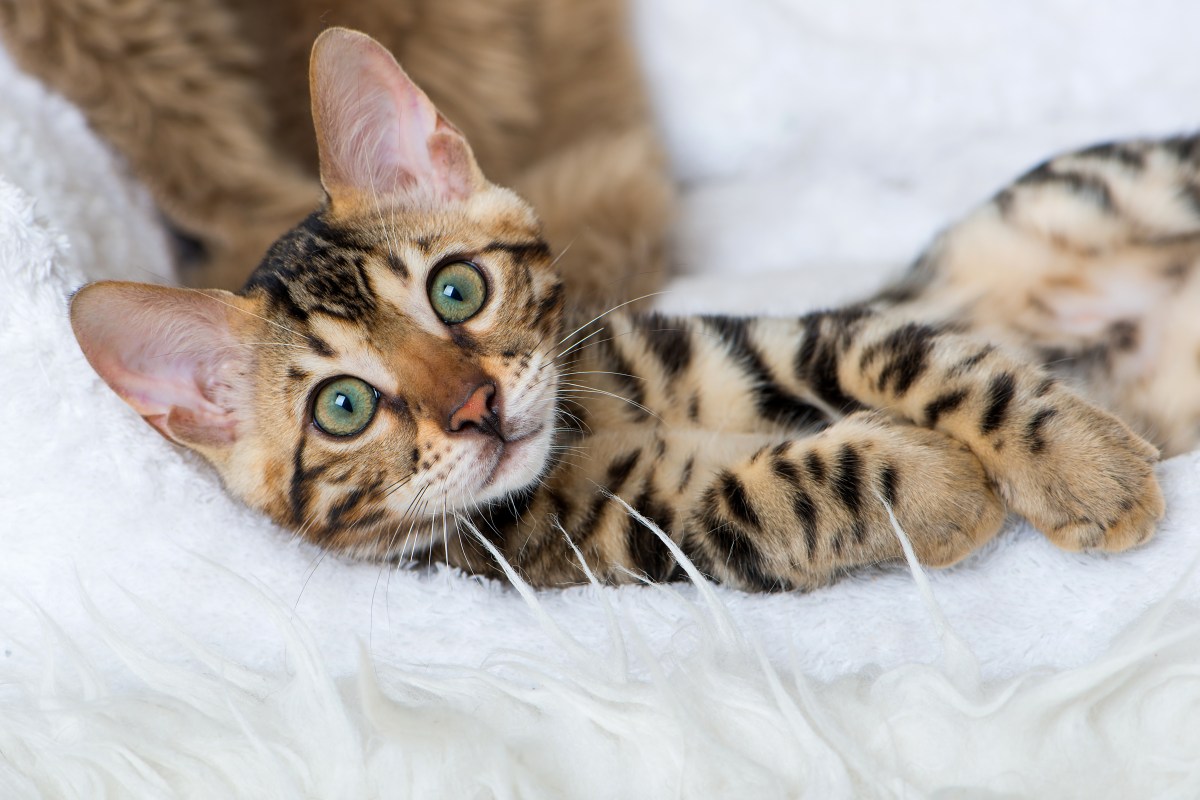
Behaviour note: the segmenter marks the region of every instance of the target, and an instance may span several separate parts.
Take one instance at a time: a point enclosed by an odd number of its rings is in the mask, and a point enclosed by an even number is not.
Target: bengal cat
[[[1200,222],[1200,138],[1101,146],[1052,160],[1028,174],[940,238],[901,284],[860,305],[793,318],[675,317],[617,310],[594,319],[573,310],[534,211],[520,197],[485,180],[465,139],[378,44],[361,34],[334,29],[319,37],[312,56],[313,109],[326,203],[276,243],[241,292],[191,291],[128,283],[91,283],[74,296],[70,315],[81,346],[98,373],[155,428],[213,463],[230,492],[321,547],[373,559],[439,558],[476,573],[499,574],[489,544],[534,586],[559,586],[585,579],[576,551],[602,581],[673,580],[681,571],[667,547],[612,498],[618,497],[659,525],[704,574],[748,590],[812,589],[855,567],[901,557],[892,511],[924,564],[952,565],[997,533],[1008,510],[1021,514],[1063,549],[1120,551],[1148,540],[1165,508],[1152,468],[1160,453],[1109,408],[1170,454],[1196,444],[1199,321],[1194,315]]]

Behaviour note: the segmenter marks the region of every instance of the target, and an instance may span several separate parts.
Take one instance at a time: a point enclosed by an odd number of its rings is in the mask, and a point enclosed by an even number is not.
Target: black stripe
[[[324,209],[312,214],[304,220],[296,230],[302,232],[307,232],[311,237],[321,239],[321,244],[334,248],[355,251],[365,253],[374,250],[374,243],[369,237],[365,238],[352,228],[330,224],[324,215]]]
[[[352,229],[329,224],[318,211],[274,243],[243,289],[244,294],[258,292],[265,294],[271,303],[297,319],[304,319],[316,311],[353,320],[374,313],[376,306],[375,296],[365,276],[364,266],[367,256],[373,253],[377,242],[364,238]]]
[[[372,528],[382,522],[388,517],[388,513],[382,509],[378,509],[360,515],[355,519],[342,525],[342,530],[360,530]]]
[[[1015,377],[1012,373],[1006,372],[994,377],[989,385],[987,407],[980,425],[981,432],[985,434],[991,433],[1000,427],[1003,422],[1015,393]]]
[[[1078,156],[1115,161],[1129,168],[1139,170],[1145,168],[1145,154],[1128,143],[1120,142],[1107,142],[1091,146],[1078,152]]]
[[[808,493],[802,489],[797,488],[793,496],[793,510],[796,516],[803,526],[805,534],[806,551],[810,559],[814,557],[819,543],[817,522],[818,518],[818,508]]]
[[[800,480],[799,472],[795,465],[784,459],[776,452],[771,459],[771,467],[777,478],[789,487],[799,486]]]
[[[619,384],[617,395],[621,395],[630,402],[625,403],[628,411],[636,419],[643,419],[649,416],[649,411],[645,407],[645,392],[643,380],[634,373],[632,365],[618,348],[614,338],[602,344],[610,364],[613,380]]]
[[[265,295],[269,304],[276,309],[280,309],[291,318],[300,322],[307,321],[309,315],[307,311],[298,304],[291,295],[287,281],[283,275],[269,269],[264,261],[264,266],[260,266],[250,277],[240,293],[244,295],[259,292]]]
[[[1181,161],[1200,161],[1200,135],[1188,135],[1172,137],[1161,141],[1161,147]]]
[[[732,473],[728,471],[723,471],[719,479],[722,493],[731,513],[740,522],[756,530],[761,529],[761,521],[750,499],[743,483]]]
[[[1057,414],[1057,409],[1049,408],[1042,408],[1033,415],[1026,427],[1025,438],[1030,451],[1035,454],[1043,451],[1046,445],[1045,439],[1042,435],[1042,428],[1049,419]]]
[[[386,256],[386,262],[390,270],[406,280],[410,279],[410,273],[407,267],[399,256],[389,251]]]
[[[812,558],[818,544],[817,518],[818,510],[811,497],[801,486],[799,471],[795,465],[781,457],[777,449],[772,460],[772,468],[779,480],[786,485],[791,494],[793,511],[803,527],[808,557]]]
[[[606,475],[606,486],[612,494],[617,494],[621,489],[637,464],[642,454],[641,448],[632,451],[610,463]]]
[[[479,352],[480,348],[476,339],[462,327],[458,325],[448,327],[451,340],[460,348],[470,354],[475,354]]]
[[[550,289],[538,302],[536,313],[538,320],[551,316],[553,312],[560,308],[562,304],[564,296],[564,287],[562,283],[558,282],[553,285]]]
[[[330,345],[321,338],[313,334],[306,335],[306,341],[309,347],[317,354],[324,357],[333,357],[337,354]]]
[[[824,483],[827,477],[827,469],[824,461],[818,452],[814,450],[810,450],[805,457],[805,464],[813,481],[819,484]]]
[[[496,240],[482,248],[480,252],[486,253],[491,252],[506,252],[513,260],[521,261],[540,260],[545,261],[551,258],[550,249],[546,242],[540,240],[524,242],[507,242]]]
[[[821,429],[829,423],[823,412],[790,393],[778,385],[750,337],[749,319],[720,316],[706,316],[701,318],[723,341],[732,359],[750,379],[751,387],[759,413],[773,422],[796,429]]]
[[[664,581],[668,579],[675,566],[674,558],[669,549],[655,533],[630,516],[626,542],[630,559],[636,569],[641,569],[652,581]],[[632,505],[636,511],[655,523],[670,537],[673,524],[673,514],[669,506],[659,501],[651,487],[647,486]]]
[[[926,405],[924,410],[925,424],[931,427],[935,425],[943,415],[954,411],[966,400],[969,392],[965,389],[960,389],[940,395]]]
[[[823,332],[821,321],[829,317],[825,313],[806,316],[803,321],[804,329],[802,346],[798,349],[794,362],[794,371],[797,378],[807,383],[819,398],[837,411],[848,413],[865,408],[863,404],[846,394],[838,377],[838,364],[839,358],[837,337]],[[844,327],[849,330],[851,323],[845,322]]]
[[[523,517],[528,514],[537,496],[536,487],[530,487],[493,501],[483,509],[483,515],[488,524],[487,526],[479,526],[480,531],[486,533],[485,527],[490,527],[499,534],[507,535],[516,530]],[[489,535],[489,539],[496,543],[500,537],[494,538]]]
[[[1074,195],[1087,200],[1106,211],[1112,211],[1114,206],[1109,185],[1101,178],[1075,171],[1063,170],[1050,163],[1045,163],[1019,178],[1016,183],[1023,186],[1038,185],[1059,185]]]
[[[690,332],[682,321],[668,320],[658,313],[637,316],[634,318],[649,349],[660,361],[668,379],[676,378],[690,365],[693,355]]]
[[[325,466],[317,466],[310,469],[305,468],[303,462],[303,455],[308,438],[301,436],[293,455],[293,471],[289,491],[289,499],[293,525],[299,527],[303,526],[306,521],[307,511],[310,501],[310,482],[327,470]]]
[[[357,509],[367,497],[367,492],[360,488],[355,488],[344,494],[340,500],[330,508],[326,516],[325,525],[328,530],[332,531],[339,528],[344,516],[351,513]]]
[[[928,366],[928,358],[934,339],[941,333],[938,329],[928,325],[908,323],[889,334],[881,343],[881,349],[892,357],[880,372],[878,380],[879,391],[885,391],[890,383],[893,394],[897,397],[903,397],[915,381],[923,375]]]
[[[1006,187],[1000,191],[992,198],[992,202],[996,207],[1002,217],[1008,217],[1015,202],[1015,194],[1012,187]]]
[[[882,470],[880,474],[880,487],[883,498],[888,505],[894,509],[896,504],[898,477],[897,469],[891,464],[887,464]]]
[[[716,573],[714,567],[715,560],[706,545],[711,544],[704,535],[698,533],[696,529],[685,526],[678,540],[679,545],[685,556],[704,577],[711,581],[720,583],[720,578]]]
[[[327,250],[307,261],[289,277],[294,286],[302,290],[301,296],[307,299],[309,312],[315,311],[353,321],[358,321],[374,313],[377,306],[374,292],[366,275],[363,255],[341,250]]]
[[[611,501],[609,495],[619,495],[642,455],[640,448],[629,452],[610,463],[606,472],[603,491],[598,490],[582,521],[573,530],[573,538],[577,544],[582,544],[595,533],[606,505]]]
[[[769,577],[765,570],[763,556],[756,544],[745,532],[739,530],[730,522],[722,519],[719,514],[716,490],[714,486],[707,491],[702,502],[702,519],[708,535],[727,569],[732,572],[750,589],[765,592],[779,590],[780,582]]]
[[[843,504],[853,516],[857,516],[860,512],[862,504],[862,461],[860,454],[851,444],[847,443],[840,448],[837,460],[837,471],[832,482],[836,493]]]
[[[694,468],[694,456],[689,456],[685,462],[681,472],[680,482],[677,491],[682,492],[690,482]]]
[[[993,345],[986,345],[977,352],[955,364],[949,371],[950,375],[955,376],[960,375],[969,370],[980,363],[997,348]]]

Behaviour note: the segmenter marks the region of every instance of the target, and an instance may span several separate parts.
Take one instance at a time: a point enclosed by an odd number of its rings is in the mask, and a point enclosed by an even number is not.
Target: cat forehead
[[[462,201],[450,203],[411,202],[406,198],[393,203],[374,204],[370,203],[340,204],[320,214],[326,223],[368,237],[385,235],[409,240],[502,238],[506,237],[541,238],[541,224],[532,208],[513,191],[500,187],[490,186]]]
[[[478,259],[499,270],[516,263],[533,270],[551,272],[549,250],[541,236],[539,220],[519,198],[503,190],[496,190],[455,208],[433,210],[391,209],[385,208],[359,209],[356,213],[317,211],[275,242],[241,293],[265,296],[270,308],[293,320],[304,321],[313,313],[353,320],[375,315],[381,298],[376,283],[398,281],[408,289],[422,282],[430,269],[448,258]]]

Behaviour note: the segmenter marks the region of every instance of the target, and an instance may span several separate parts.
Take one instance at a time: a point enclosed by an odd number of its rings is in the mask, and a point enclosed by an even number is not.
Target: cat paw
[[[1059,547],[1072,551],[1089,550],[1122,551],[1149,541],[1165,511],[1164,500],[1153,469],[1159,455],[1157,450],[1115,417],[1063,390],[1046,407],[1055,411],[1038,425],[1038,438],[1029,455],[1032,469],[1015,469],[1013,478],[1000,487],[1011,508],[1025,517]]]

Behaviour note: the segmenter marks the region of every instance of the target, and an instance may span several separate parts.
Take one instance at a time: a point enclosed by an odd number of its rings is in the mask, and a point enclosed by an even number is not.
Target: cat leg
[[[684,408],[702,427],[744,431],[786,427],[795,430],[865,408],[882,409],[955,438],[971,449],[1010,508],[1025,516],[1057,544],[1068,549],[1122,550],[1147,540],[1163,512],[1163,500],[1152,469],[1158,452],[1121,421],[1054,380],[1044,369],[982,339],[959,333],[956,326],[915,322],[898,310],[875,312],[862,306],[793,319],[683,318],[613,316],[605,320],[612,341],[582,354],[583,374],[610,393],[624,392],[665,420],[678,420]]]
[[[193,0],[187,3],[54,0],[0,0],[0,34],[18,64],[78,105],[93,128],[127,159],[134,174],[147,186],[172,225],[202,242],[209,266],[187,277],[190,281],[238,289],[273,240],[318,206],[320,185],[274,154],[265,136],[268,121],[264,105],[248,79],[254,55],[245,47],[229,14],[212,0]]]
[[[633,518],[618,499],[657,524],[707,576],[749,590],[812,589],[857,566],[902,558],[902,549],[887,512],[890,505],[923,563],[941,567],[960,560],[998,531],[1005,512],[977,459],[962,444],[942,434],[900,422],[881,412],[858,413],[813,436],[789,440],[778,436],[636,426],[583,438],[564,455],[563,460],[536,488],[499,503],[475,516],[470,527],[458,524],[459,539],[438,553],[468,571],[497,576],[496,557],[476,539],[484,535],[522,578],[541,588],[585,582],[581,558],[600,581],[623,584],[643,577],[660,582],[685,576],[662,539]]]
[[[913,323],[896,314],[881,314],[860,319],[837,361],[837,380],[844,393],[869,407],[884,408],[918,424],[943,432],[969,446],[1009,507],[1027,518],[1060,548],[1122,550],[1148,540],[1164,511],[1164,502],[1152,468],[1159,455],[1156,449],[1135,434],[1126,424],[1059,384],[1042,369],[981,340],[955,333],[952,329]]]
[[[725,583],[752,590],[809,589],[828,583],[850,568],[903,558],[902,546],[887,511],[891,509],[922,564],[945,567],[962,559],[996,534],[1006,514],[977,459],[960,443],[937,432],[899,422],[880,412],[859,412],[833,425],[818,435],[761,449],[746,460],[722,468],[705,483],[680,533],[683,549],[703,571]]]
[[[708,327],[722,339],[729,358],[725,366],[709,361],[710,383],[727,387],[737,375],[756,374],[759,388],[772,385],[773,402],[811,401],[833,413],[862,408],[882,409],[955,438],[970,448],[1010,509],[1022,514],[1059,546],[1069,549],[1123,550],[1149,539],[1164,510],[1163,499],[1152,469],[1159,453],[1123,422],[1054,380],[1044,369],[981,338],[960,334],[958,326],[914,321],[899,308],[876,313],[861,306],[806,316],[800,320],[760,319],[739,322],[722,317]]]

